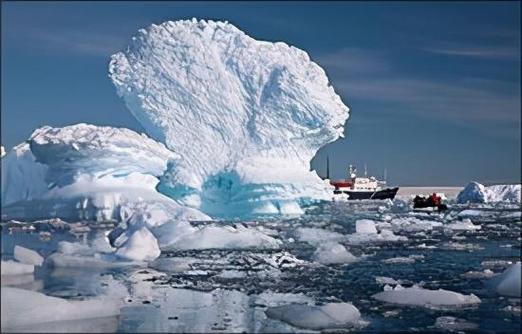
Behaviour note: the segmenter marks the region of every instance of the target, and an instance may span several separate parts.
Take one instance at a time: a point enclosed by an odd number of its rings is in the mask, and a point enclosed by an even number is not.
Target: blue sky
[[[35,128],[43,125],[60,126],[81,122],[126,127],[142,132],[142,128],[126,109],[107,76],[108,56],[124,47],[139,28],[169,20],[196,18],[228,20],[256,39],[285,42],[305,50],[325,69],[334,87],[352,112],[346,127],[345,138],[321,149],[311,164],[320,171],[324,170],[326,155],[330,156],[331,174],[336,177],[345,177],[345,168],[350,162],[362,169],[366,162],[370,173],[380,176],[386,166],[389,182],[401,185],[463,185],[472,180],[487,183],[520,182],[521,117],[520,86],[520,4],[516,2],[442,2],[438,3],[418,2],[286,2],[282,3],[198,2],[2,2],[2,64],[1,143],[9,148],[26,139]]]

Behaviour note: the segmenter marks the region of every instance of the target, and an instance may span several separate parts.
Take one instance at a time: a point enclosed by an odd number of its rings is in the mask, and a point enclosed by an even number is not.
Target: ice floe
[[[166,225],[162,226],[162,230],[172,227],[173,231],[178,231],[181,233],[169,233],[170,238],[161,238],[162,248],[169,249],[184,250],[195,249],[230,248],[234,249],[245,248],[261,248],[268,249],[281,248],[282,241],[267,235],[253,227],[246,227],[242,224],[236,224],[235,226],[214,224],[202,226],[192,226],[187,222],[181,222],[174,225]]]
[[[1,325],[2,331],[33,331],[38,330],[38,325],[71,320],[89,319],[96,318],[104,318],[119,315],[120,303],[109,298],[96,298],[80,301],[71,301],[60,298],[48,296],[39,292],[19,289],[10,287],[1,287]]]
[[[36,266],[40,266],[42,265],[44,260],[42,256],[36,252],[27,248],[19,246],[20,245],[15,245],[14,250],[14,258],[18,261],[22,263],[23,263]]]
[[[156,239],[148,229],[144,227],[136,231],[127,239],[123,245],[119,247],[115,254],[119,257],[127,260],[136,261],[152,261],[158,257],[161,253],[159,246]]]
[[[471,182],[457,195],[457,203],[483,203],[506,202],[521,203],[521,185],[519,184],[485,186],[476,182]]]
[[[349,263],[354,262],[359,259],[349,252],[342,244],[329,242],[319,245],[313,255],[313,259],[318,262],[324,264],[334,264]]]
[[[452,316],[441,316],[436,319],[434,326],[437,328],[449,331],[472,331],[478,329],[478,324],[470,322],[464,319],[457,318]]]
[[[517,262],[508,268],[501,274],[491,279],[490,284],[492,284],[495,290],[498,294],[510,297],[516,297],[521,298],[521,262]]]
[[[321,306],[316,306],[297,304],[292,304],[267,308],[265,312],[268,317],[283,321],[299,328],[318,330],[342,328],[347,327],[356,327],[361,325],[362,321],[360,312],[352,303],[329,303]]]
[[[449,224],[444,225],[444,228],[449,230],[456,231],[473,231],[480,230],[482,226],[473,224],[471,220],[467,218],[460,221],[459,221]]]
[[[455,292],[441,289],[435,290],[424,289],[418,286],[407,288],[398,285],[393,289],[375,294],[372,297],[380,301],[400,305],[423,306],[421,307],[440,309],[458,307],[464,307],[473,306],[478,304],[482,301],[478,297],[473,294],[465,295]]]
[[[7,275],[13,275],[32,274],[34,271],[34,265],[17,262],[9,260],[10,261],[3,261],[2,259],[1,264],[1,274],[2,276]]]

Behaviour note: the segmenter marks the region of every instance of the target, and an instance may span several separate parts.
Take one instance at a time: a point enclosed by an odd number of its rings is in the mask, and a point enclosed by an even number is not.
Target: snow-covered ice
[[[356,327],[361,325],[361,315],[358,309],[352,303],[330,303],[320,306],[314,306],[298,304],[292,304],[274,307],[270,307],[265,311],[268,317],[286,322],[299,328],[319,330],[328,329],[332,329],[344,327]]]
[[[169,249],[184,250],[193,249],[230,248],[234,249],[245,248],[253,248],[276,249],[281,247],[281,241],[262,232],[252,227],[246,227],[242,224],[237,224],[234,226],[219,226],[214,224],[205,226],[192,227],[188,222],[181,222],[168,225],[163,225],[160,229],[166,233],[161,239],[162,248]],[[171,231],[167,232],[165,231],[172,227]]]
[[[414,286],[410,288],[404,288],[399,285],[393,289],[375,294],[372,297],[378,300],[389,303],[403,305],[419,306],[438,309],[441,308],[466,307],[479,304],[481,301],[475,294],[465,295],[455,292],[441,289],[435,290],[424,289],[418,286]]]
[[[116,255],[124,259],[134,261],[154,261],[161,253],[157,240],[153,235],[146,227],[142,227],[142,228],[132,233],[132,235],[120,246],[116,252]]]
[[[457,221],[453,223],[445,225],[444,224],[444,228],[449,230],[456,231],[473,231],[480,230],[482,226],[473,224],[473,222],[468,218],[466,218],[461,221]]]
[[[61,128],[43,127],[35,130],[27,142],[15,147],[2,161],[2,213],[5,217],[28,219],[58,217],[68,220],[82,219],[103,221],[108,220],[120,221],[124,219],[123,215],[144,206],[162,207],[172,218],[181,216],[193,219],[208,219],[208,217],[197,210],[186,208],[158,192],[156,188],[169,160],[177,156],[162,144],[128,129],[96,126],[84,124],[79,124]]]
[[[434,326],[440,329],[450,331],[472,331],[477,329],[478,325],[474,323],[467,321],[464,319],[457,318],[452,316],[441,316],[436,319]]]
[[[521,262],[517,262],[508,268],[501,274],[491,279],[491,283],[498,294],[510,297],[515,297],[522,298],[521,291]]]
[[[38,328],[38,324],[57,322],[61,321],[109,317],[116,316],[120,313],[118,303],[108,298],[103,298],[79,301],[70,301],[60,298],[48,296],[38,292],[9,287],[1,287],[1,325],[2,331],[33,331]]]
[[[330,198],[329,186],[314,173],[309,171],[309,163],[320,147],[342,136],[345,122],[348,117],[348,109],[334,91],[323,69],[311,60],[306,52],[281,42],[257,41],[229,23],[195,20],[170,21],[140,29],[126,50],[112,55],[109,67],[109,76],[129,109],[151,137],[163,143],[179,156],[171,161],[158,189],[169,196],[197,207],[208,214],[246,214],[254,212],[283,213],[300,213],[300,204],[309,200]]]
[[[471,182],[457,195],[457,203],[481,203],[504,202],[508,202],[521,203],[521,185],[519,184],[485,186],[476,182]]]
[[[367,234],[377,234],[377,230],[375,226],[375,222],[371,220],[365,219],[361,219],[363,220],[357,220],[356,223],[356,233]]]
[[[34,272],[34,265],[30,264],[28,264],[12,261],[4,261],[2,260],[0,265],[1,269],[1,274],[2,276],[7,275],[15,275],[30,274]]]
[[[27,248],[19,246],[20,245],[15,245],[14,250],[14,258],[18,261],[22,263],[23,263],[36,266],[40,266],[42,265],[44,260],[42,256],[36,252]]]
[[[313,259],[318,262],[324,264],[335,264],[350,263],[358,260],[359,259],[352,254],[342,245],[338,243],[327,242],[319,245],[313,255]]]

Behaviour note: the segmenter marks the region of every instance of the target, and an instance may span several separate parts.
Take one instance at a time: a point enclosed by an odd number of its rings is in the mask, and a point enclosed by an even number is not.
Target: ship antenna
[[[384,181],[387,182],[387,170],[385,167],[384,172]]]
[[[330,179],[329,164],[329,157],[327,154],[326,167],[326,179]]]
[[[364,172],[364,176],[367,177],[367,165],[365,162],[364,168],[365,168]]]

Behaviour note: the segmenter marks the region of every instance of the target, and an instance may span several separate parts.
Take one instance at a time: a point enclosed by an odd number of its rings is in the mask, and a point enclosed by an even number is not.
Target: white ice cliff
[[[162,144],[128,129],[95,126],[84,124],[78,124],[61,128],[42,127],[34,131],[30,138],[10,151],[2,160],[2,180],[1,189],[2,213],[3,217],[31,219],[54,217],[73,220],[83,219],[92,220],[124,220],[137,209],[153,210],[159,208],[170,215],[170,219],[204,219],[206,216],[195,210],[184,207],[167,197],[157,192],[155,188],[167,165],[167,161],[176,156]]]
[[[521,185],[519,184],[496,185],[490,186],[485,186],[476,182],[471,182],[457,195],[457,201],[460,203],[484,203],[507,202],[521,203]]]
[[[329,198],[328,186],[310,169],[310,161],[320,147],[342,136],[349,111],[330,84],[324,70],[311,60],[306,52],[281,42],[256,41],[228,22],[200,21],[194,20],[167,22],[139,30],[127,49],[113,55],[109,67],[109,75],[127,106],[151,137],[163,143],[177,155],[169,164],[167,173],[162,177],[158,189],[165,194],[210,214],[251,213],[301,213],[299,205],[311,199]]]

